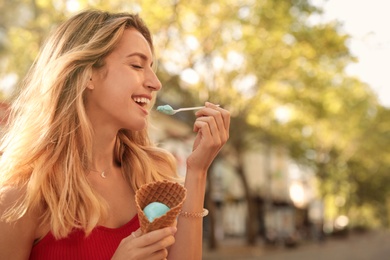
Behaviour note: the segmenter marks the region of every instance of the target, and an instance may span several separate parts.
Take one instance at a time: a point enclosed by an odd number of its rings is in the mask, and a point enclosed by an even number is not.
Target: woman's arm
[[[182,212],[197,213],[201,213],[203,210],[207,173],[209,167],[222,147],[229,138],[230,116],[229,112],[210,103],[206,103],[206,108],[200,110],[196,113],[197,119],[194,125],[194,131],[198,133],[194,143],[193,151],[187,160],[187,170],[185,184],[187,191],[187,195],[186,200],[183,205]],[[175,244],[170,248],[168,259],[202,259],[202,241],[203,217],[189,217],[182,214],[178,218],[177,231],[175,236],[176,240]]]
[[[22,218],[17,221],[8,223],[3,220],[0,220],[0,259],[10,259],[17,260],[28,259],[30,254],[31,249],[34,242],[37,225],[37,217],[30,212],[27,212]],[[0,188],[0,216],[22,196],[22,191],[14,188]]]

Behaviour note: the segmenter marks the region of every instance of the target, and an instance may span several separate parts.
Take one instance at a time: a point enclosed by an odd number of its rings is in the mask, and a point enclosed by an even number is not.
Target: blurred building
[[[285,240],[294,237],[312,237],[321,231],[323,212],[320,201],[316,193],[316,179],[314,173],[309,169],[298,165],[290,158],[286,149],[266,144],[259,144],[256,149],[244,153],[244,164],[245,172],[251,193],[255,202],[258,234],[274,242]],[[211,200],[216,204],[215,216],[217,220],[214,228],[217,239],[222,239],[227,236],[244,236],[246,232],[246,221],[248,217],[247,203],[243,184],[236,171],[237,159],[227,152],[224,157],[216,160],[210,174],[212,186]],[[163,147],[171,151],[178,160],[179,173],[185,176],[186,159],[191,152],[195,135],[190,127],[174,117],[161,114],[154,114],[152,118],[152,125],[156,127],[151,129],[151,136]],[[314,229],[320,226],[320,230]]]

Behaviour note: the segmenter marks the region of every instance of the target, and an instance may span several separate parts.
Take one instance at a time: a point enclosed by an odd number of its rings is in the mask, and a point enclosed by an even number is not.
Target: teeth
[[[142,97],[137,97],[132,99],[134,100],[134,101],[138,103],[142,103],[149,104],[150,102],[150,100],[146,98]]]

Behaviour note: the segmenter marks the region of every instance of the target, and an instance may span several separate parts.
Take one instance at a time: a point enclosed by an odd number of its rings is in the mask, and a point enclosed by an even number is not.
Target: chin
[[[134,123],[130,126],[126,126],[125,129],[132,131],[141,131],[146,129],[147,127],[147,120],[142,121],[144,122],[137,122],[135,125]]]

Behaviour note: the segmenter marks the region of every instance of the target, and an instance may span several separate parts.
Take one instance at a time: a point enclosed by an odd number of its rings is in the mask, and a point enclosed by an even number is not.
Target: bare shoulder
[[[8,222],[0,218],[0,259],[28,259],[35,237],[38,220],[38,215],[27,212],[23,217],[16,221]],[[3,216],[10,206],[14,205],[23,195],[24,191],[20,189],[9,187],[2,187],[0,190],[0,216]]]

